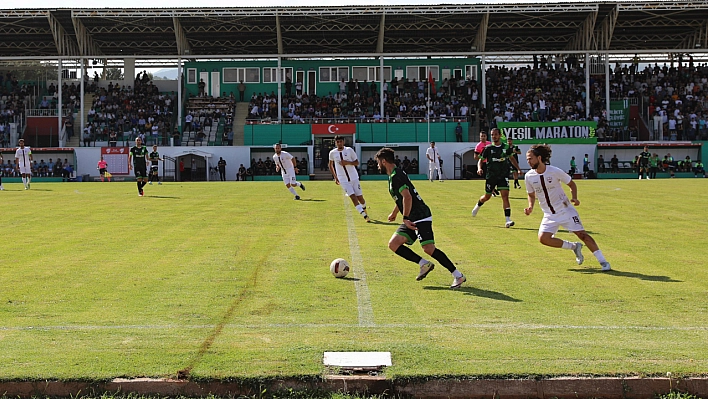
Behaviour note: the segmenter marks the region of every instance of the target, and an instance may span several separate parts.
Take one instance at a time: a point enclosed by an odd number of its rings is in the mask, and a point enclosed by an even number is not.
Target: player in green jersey
[[[509,228],[515,224],[511,219],[511,209],[509,199],[509,188],[508,179],[509,167],[507,162],[510,162],[517,172],[521,172],[518,163],[512,155],[511,149],[501,141],[501,134],[499,129],[495,128],[491,130],[492,144],[485,147],[479,157],[478,166],[478,175],[483,175],[482,165],[485,160],[487,161],[487,168],[485,188],[485,194],[481,196],[478,202],[472,211],[472,217],[476,216],[481,206],[490,199],[495,188],[499,190],[502,197],[504,212],[506,220],[505,227]]]
[[[153,181],[157,181],[158,185],[162,184],[159,178],[159,166],[158,162],[164,160],[160,156],[157,150],[157,144],[152,146],[153,151],[149,155],[149,159],[151,163],[149,177],[149,183],[151,186]]]
[[[142,146],[142,139],[139,137],[135,139],[136,145],[130,149],[128,162],[129,170],[134,169],[139,196],[144,196],[143,186],[147,184],[147,170],[148,151],[146,147]]]
[[[457,269],[444,252],[436,248],[432,226],[432,215],[430,210],[418,193],[405,172],[396,166],[395,161],[394,150],[387,148],[382,148],[377,153],[375,157],[377,161],[379,170],[384,174],[388,174],[389,192],[396,204],[388,218],[391,222],[395,221],[399,211],[403,216],[403,222],[389,240],[388,248],[401,257],[420,266],[420,272],[416,279],[418,281],[423,280],[434,267],[433,263],[419,256],[405,245],[411,245],[418,239],[426,254],[430,255],[451,272],[454,278],[450,288],[458,288],[466,281],[466,277]]]
[[[507,143],[509,147],[513,157],[518,165],[518,157],[521,152],[520,148],[513,144],[513,139],[510,137],[507,138]],[[509,161],[509,166],[512,171],[514,180],[514,187],[521,190],[521,186],[518,180],[519,176],[519,172],[511,166],[511,161]]]
[[[649,174],[649,161],[651,154],[648,149],[648,146],[644,146],[644,150],[640,154],[638,158],[637,164],[638,168],[638,178],[641,180],[645,172],[647,175],[646,177],[648,181],[650,179]]]

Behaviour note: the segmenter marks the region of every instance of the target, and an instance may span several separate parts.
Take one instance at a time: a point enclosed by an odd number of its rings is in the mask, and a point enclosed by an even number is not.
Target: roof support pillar
[[[187,55],[191,53],[191,47],[187,39],[186,34],[184,30],[181,25],[179,18],[173,15],[173,23],[178,53],[180,55]]]
[[[72,15],[72,22],[76,34],[76,38],[78,45],[78,50],[80,55],[89,56],[98,56],[103,55],[101,51],[94,41],[88,30],[80,19]]]
[[[382,53],[384,52],[384,48],[385,26],[385,13],[382,13],[380,21],[379,33],[378,36],[376,52],[378,53]]]
[[[486,45],[488,27],[489,23],[489,12],[483,14],[478,30],[473,42],[473,46],[472,51],[478,51],[482,52],[486,51],[485,45]]]
[[[66,33],[61,24],[51,12],[47,12],[47,17],[57,50],[57,54],[61,56],[64,55],[78,55],[77,47]]]
[[[575,35],[575,36],[571,38],[566,47],[567,50],[590,50],[593,43],[594,37],[594,31],[597,18],[597,11],[590,12]]]
[[[276,10],[276,28],[277,42],[277,46],[278,54],[283,54],[283,43],[281,25],[279,15]]]
[[[600,25],[600,29],[597,33],[597,37],[596,42],[599,50],[610,50],[611,40],[613,35],[614,29],[616,25],[619,12],[619,4],[615,4],[612,9],[605,18]]]

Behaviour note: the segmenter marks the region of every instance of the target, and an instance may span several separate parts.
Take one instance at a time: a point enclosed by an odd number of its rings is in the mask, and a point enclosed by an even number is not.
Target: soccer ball
[[[330,265],[330,270],[333,276],[337,278],[342,278],[346,276],[350,270],[350,266],[346,260],[341,258],[337,258],[332,261]]]

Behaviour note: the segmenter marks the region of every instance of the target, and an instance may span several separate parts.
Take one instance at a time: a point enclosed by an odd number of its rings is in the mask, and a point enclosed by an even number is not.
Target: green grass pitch
[[[0,195],[2,207],[0,254],[0,379],[105,379],[115,377],[170,377],[187,368],[192,376],[210,378],[322,375],[324,351],[391,351],[393,363],[386,376],[633,375],[698,375],[708,371],[708,210],[708,190],[704,179],[666,180],[578,180],[581,218],[615,270],[605,274],[585,247],[585,265],[576,265],[572,251],[548,248],[537,242],[540,207],[530,217],[522,214],[527,202],[524,190],[511,190],[514,227],[506,230],[500,198],[491,199],[473,219],[469,213],[483,190],[483,181],[413,182],[433,213],[436,243],[469,279],[460,290],[448,289],[453,277],[440,265],[422,282],[414,281],[419,268],[388,251],[387,242],[397,225],[386,220],[394,205],[384,180],[361,183],[374,223],[366,224],[333,182],[310,181],[299,202],[279,182],[171,183],[145,187],[146,197],[138,198],[135,183],[34,183],[28,192],[19,184],[6,184]],[[329,262],[338,256],[349,260],[353,267],[347,279],[334,279],[329,272]],[[570,233],[560,232],[559,237],[572,240]]]

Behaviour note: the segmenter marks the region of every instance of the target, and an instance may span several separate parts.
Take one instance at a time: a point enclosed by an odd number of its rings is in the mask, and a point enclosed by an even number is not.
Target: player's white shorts
[[[360,183],[359,179],[349,181],[345,179],[343,181],[340,177],[339,181],[342,188],[345,192],[347,196],[355,195],[358,196],[362,196],[363,194]]]
[[[19,168],[21,174],[26,174],[30,175],[32,174],[32,170],[31,165],[29,166],[24,166],[20,165]]]
[[[429,162],[429,169],[430,171],[435,170],[439,170],[440,168],[439,164],[435,162]]]
[[[577,212],[574,208],[568,208],[563,214],[544,214],[539,230],[539,234],[544,233],[550,233],[555,234],[561,226],[571,232],[582,231],[584,228]]]
[[[296,175],[295,174],[285,173],[287,174],[282,174],[283,181],[286,185],[288,184],[292,185],[296,185],[297,183]]]

